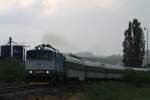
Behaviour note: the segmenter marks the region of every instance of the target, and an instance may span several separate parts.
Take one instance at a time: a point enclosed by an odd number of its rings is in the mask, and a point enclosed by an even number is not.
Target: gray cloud
[[[105,0],[49,0],[47,1],[55,1],[51,4],[43,4],[42,2],[47,0],[38,0],[32,4],[28,5],[28,1],[24,7],[19,5],[15,2],[22,1],[24,0],[14,0],[10,7],[10,5],[5,6],[6,9],[0,9],[0,16],[0,38],[1,44],[6,39],[7,41],[8,36],[13,36],[16,41],[21,41],[26,42],[26,44],[34,46],[42,43],[47,42],[55,46],[59,49],[64,52],[74,52],[87,51],[92,52],[99,55],[106,55],[122,53],[122,43],[124,36],[124,31],[128,26],[128,22],[134,18],[138,18],[141,22],[143,26],[150,26],[150,16],[149,12],[150,6],[149,7],[150,1],[146,0]],[[46,13],[43,12],[46,10]],[[0,5],[1,8],[3,7]]]
[[[42,38],[42,42],[47,43],[49,43],[55,46],[63,46],[67,45],[66,41],[64,37],[60,35],[52,33],[48,32],[50,33],[43,34]]]

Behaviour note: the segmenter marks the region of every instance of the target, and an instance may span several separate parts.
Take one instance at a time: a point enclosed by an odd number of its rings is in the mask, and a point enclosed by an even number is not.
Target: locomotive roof
[[[45,47],[41,49],[36,48],[28,50],[26,51],[41,51],[39,50],[44,51],[49,51],[58,52],[58,51],[51,48]]]

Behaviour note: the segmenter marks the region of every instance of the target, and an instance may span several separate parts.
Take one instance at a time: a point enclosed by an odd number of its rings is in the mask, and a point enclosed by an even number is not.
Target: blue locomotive
[[[26,66],[27,78],[33,80],[37,80],[35,81],[40,80],[40,81],[43,80],[47,80],[51,81],[55,79],[55,78],[59,78],[63,76],[64,76],[64,61],[65,59],[63,55],[57,50],[51,46],[47,44],[42,44],[44,45],[40,45],[36,47],[35,48],[35,49],[28,50],[26,53]]]

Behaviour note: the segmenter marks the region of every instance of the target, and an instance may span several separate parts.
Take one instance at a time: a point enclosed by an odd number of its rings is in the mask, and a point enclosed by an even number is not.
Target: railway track
[[[26,91],[34,89],[45,88],[49,86],[44,85],[33,85],[23,84],[19,85],[21,84],[11,83],[0,83],[0,96],[3,96],[4,95],[13,93],[18,92]]]
[[[31,95],[34,96],[47,95],[51,95],[55,96],[62,97],[67,94],[73,93],[73,94],[79,91],[81,91],[81,84],[75,84],[77,83],[71,84],[72,83],[62,84],[57,84],[59,85],[53,84],[49,86],[50,85],[36,85],[30,84],[32,85],[26,84],[24,84],[20,85],[22,84],[6,83],[0,83],[0,100],[12,100],[12,97],[13,98],[17,98],[18,99],[13,99],[13,100],[25,100],[23,98]]]

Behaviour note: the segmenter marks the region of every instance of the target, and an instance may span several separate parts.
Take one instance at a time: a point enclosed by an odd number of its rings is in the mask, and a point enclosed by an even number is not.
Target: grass
[[[148,85],[144,86],[144,85],[139,87],[132,85],[121,82],[100,82],[98,83],[94,83],[86,86],[85,89],[84,94],[83,92],[84,96],[84,99],[81,100],[149,100],[150,98],[150,85]],[[82,96],[81,98],[83,98]]]
[[[8,59],[10,60],[0,60],[0,81],[10,81],[8,82],[13,81],[23,81],[25,78],[25,66],[18,61],[13,59]]]

